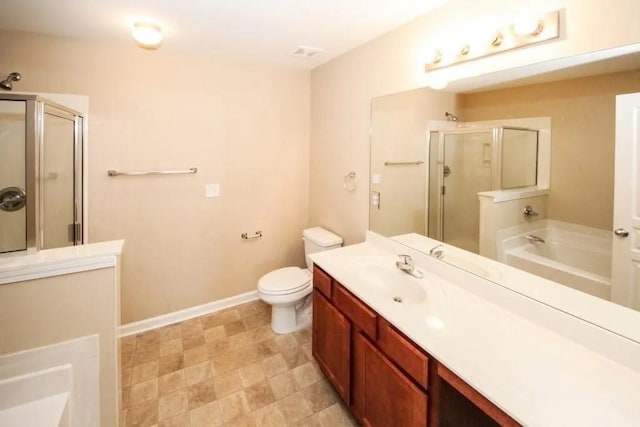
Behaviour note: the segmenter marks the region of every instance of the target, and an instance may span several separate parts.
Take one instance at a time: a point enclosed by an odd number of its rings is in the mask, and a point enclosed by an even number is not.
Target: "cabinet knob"
[[[614,233],[616,236],[625,238],[629,236],[629,231],[623,228],[618,228],[614,230]]]

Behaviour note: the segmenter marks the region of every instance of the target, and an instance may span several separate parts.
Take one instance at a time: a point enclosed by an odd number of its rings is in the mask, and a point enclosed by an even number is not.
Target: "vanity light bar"
[[[559,11],[554,11],[528,20],[530,30],[522,30],[528,25],[521,25],[521,21],[495,30],[495,35],[486,46],[475,47],[470,43],[462,43],[459,51],[446,54],[446,49],[438,48],[432,52],[425,66],[425,72],[447,67],[468,61],[503,52],[559,38]]]

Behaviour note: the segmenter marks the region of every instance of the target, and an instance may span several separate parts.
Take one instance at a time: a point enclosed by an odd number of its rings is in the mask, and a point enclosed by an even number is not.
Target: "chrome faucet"
[[[396,261],[396,267],[402,271],[414,277],[419,278],[423,278],[423,273],[416,269],[413,261],[410,255],[398,255],[400,259],[399,261]]]
[[[523,213],[524,215],[529,217],[538,216],[538,212],[534,211],[531,205],[526,205],[523,211]]]
[[[529,240],[530,243],[546,243],[546,241],[542,238],[535,235],[530,234],[523,237],[528,240]]]
[[[444,254],[444,251],[440,249],[440,250],[437,249],[444,246],[442,244],[438,244],[429,251],[429,255],[437,259],[439,259],[443,258]]]

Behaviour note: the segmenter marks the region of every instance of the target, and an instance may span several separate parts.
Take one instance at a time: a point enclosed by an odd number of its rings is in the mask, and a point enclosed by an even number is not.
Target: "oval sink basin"
[[[401,271],[393,265],[391,266],[378,263],[365,262],[354,265],[355,270],[360,279],[370,286],[370,289],[398,303],[414,304],[422,302],[426,299],[426,293],[419,284],[423,279],[414,278],[408,274]]]

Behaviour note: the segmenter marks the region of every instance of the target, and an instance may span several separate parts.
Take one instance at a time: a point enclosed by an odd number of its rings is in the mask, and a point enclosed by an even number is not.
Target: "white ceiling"
[[[0,29],[34,32],[64,36],[132,43],[128,27],[133,20],[148,17],[162,25],[166,36],[162,48],[219,56],[229,56],[273,63],[300,68],[313,68],[331,59],[429,11],[446,0],[134,0],[3,0],[0,16]],[[311,59],[296,58],[289,55],[300,45],[320,48],[325,51]]]

